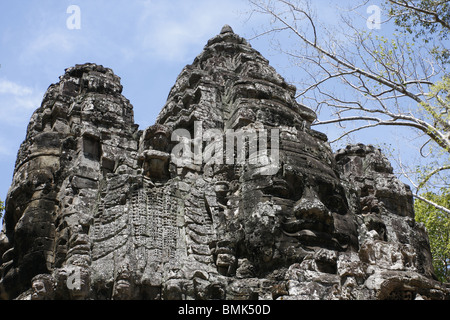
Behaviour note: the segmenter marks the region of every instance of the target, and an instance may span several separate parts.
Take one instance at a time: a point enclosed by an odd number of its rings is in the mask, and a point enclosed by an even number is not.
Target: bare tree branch
[[[438,168],[434,170],[428,174],[426,176],[423,180],[418,186],[417,189],[419,190],[436,174],[442,171],[446,170],[450,170],[450,165],[446,165],[448,166],[443,166]]]
[[[366,101],[378,104],[381,108],[373,110],[362,107],[362,103],[358,104],[360,112],[383,113],[391,120],[375,119],[369,119],[376,122],[353,130],[341,136],[342,137],[358,130],[380,125],[390,125],[407,126],[417,129],[426,134],[443,149],[450,152],[450,142],[449,135],[425,120],[401,111],[401,104],[399,99],[408,98],[420,105],[427,105],[426,94],[421,85],[432,85],[431,77],[435,74],[433,63],[429,62],[430,68],[425,64],[426,59],[420,59],[424,72],[422,77],[418,77],[416,68],[406,69],[406,56],[403,48],[399,48],[396,42],[392,44],[392,49],[388,48],[389,43],[385,43],[386,48],[380,51],[376,50],[377,45],[371,37],[369,41],[347,21],[349,27],[355,31],[357,47],[356,56],[364,67],[359,67],[343,55],[327,49],[318,43],[316,25],[310,12],[300,8],[287,0],[279,0],[278,3],[285,5],[296,19],[304,17],[313,31],[313,40],[309,39],[304,30],[300,31],[297,25],[287,20],[286,15],[282,15],[276,12],[276,7],[270,7],[262,1],[250,0],[262,12],[266,13],[280,23],[282,27],[273,28],[272,31],[283,29],[292,33],[310,48],[314,49],[317,55],[302,55],[304,59],[314,64],[319,70],[323,71],[324,76],[317,78],[307,71],[315,81],[309,85],[296,96],[299,98],[317,88],[322,95],[323,93],[319,87],[334,79],[339,79],[345,84],[361,95]],[[340,117],[343,112],[354,110],[356,109],[340,106],[337,119],[330,121],[318,121],[314,125],[327,124],[358,119],[354,116],[350,117]],[[333,105],[330,101],[337,99],[333,95],[327,94],[329,101],[318,102],[317,110],[323,104]],[[390,100],[398,108],[396,112],[387,104]],[[374,62],[375,70],[370,67],[366,55]],[[302,58],[300,54],[289,53],[291,57]],[[368,120],[368,117],[360,116],[358,120]],[[374,91],[375,83],[381,90]],[[419,89],[413,92],[410,88]]]
[[[413,129],[417,133],[413,136],[418,140],[416,147],[418,156],[429,157],[426,161],[431,164],[431,168],[427,166],[418,167],[417,162],[407,168],[403,162],[398,162],[399,174],[407,178],[415,188],[415,193],[425,186],[437,188],[435,181],[442,181],[441,185],[448,185],[446,175],[450,169],[448,156],[450,152],[450,78],[445,60],[436,56],[435,47],[425,42],[418,42],[410,30],[397,34],[378,33],[361,29],[360,24],[355,23],[354,17],[367,18],[362,11],[369,1],[365,0],[348,11],[341,9],[343,23],[335,24],[329,29],[317,20],[311,6],[303,0],[249,0],[255,7],[258,12],[268,15],[271,21],[270,27],[262,35],[281,32],[289,34],[289,39],[298,39],[293,47],[283,47],[278,42],[278,49],[289,57],[293,64],[301,69],[303,78],[299,83],[296,99],[313,108],[320,116],[312,126],[336,124],[343,129],[330,143],[334,143],[353,133],[366,129],[382,126],[393,126]],[[429,40],[427,22],[446,30],[439,35],[440,40],[446,38],[449,30],[448,15],[439,16],[437,12],[420,7],[426,1],[389,0],[388,4],[397,5],[404,9],[394,10],[387,21],[394,18],[398,27],[403,22],[407,25],[422,27],[417,34]],[[415,197],[450,215],[450,210],[439,205],[416,194]],[[441,158],[440,166],[429,159],[437,159],[436,150]],[[419,18],[428,21],[420,26]],[[429,154],[425,153],[425,146],[430,149]],[[436,27],[431,27],[431,33],[436,32]],[[433,2],[434,9],[440,4]],[[442,2],[448,4],[448,0]]]
[[[419,195],[415,194],[414,193],[414,197],[428,204],[445,213],[448,215],[450,215],[450,210],[429,200]]]

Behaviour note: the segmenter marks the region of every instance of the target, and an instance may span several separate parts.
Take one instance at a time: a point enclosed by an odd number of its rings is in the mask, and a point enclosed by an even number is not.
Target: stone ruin
[[[401,299],[450,299],[450,287],[435,280],[428,237],[423,225],[415,223],[412,194],[409,187],[398,180],[385,156],[372,146],[352,145],[333,154],[325,135],[310,128],[317,114],[295,100],[296,88],[285,81],[249,43],[226,25],[220,34],[209,40],[202,53],[183,69],[154,125],[142,131],[134,122],[132,105],[122,94],[120,79],[110,69],[91,63],[68,68],[58,83],[50,86],[29,124],[26,137],[18,152],[12,184],[8,193],[0,243],[1,268],[0,295],[2,299],[43,300],[59,299],[254,300],[340,299],[346,300]],[[252,161],[251,143],[259,132],[276,132],[271,136],[259,136],[265,161]],[[228,149],[216,147],[243,135],[247,138]],[[197,155],[200,147],[201,161],[177,161],[182,156]],[[238,164],[223,156],[244,155]],[[215,133],[198,137],[198,131]]]

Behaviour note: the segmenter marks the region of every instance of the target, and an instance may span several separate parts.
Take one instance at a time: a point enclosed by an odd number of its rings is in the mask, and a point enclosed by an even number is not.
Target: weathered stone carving
[[[134,122],[132,106],[121,93],[120,79],[109,69],[93,64],[78,65],[67,70],[58,83],[50,86],[39,109],[32,116],[25,139],[18,153],[13,182],[9,191],[0,246],[1,262],[0,294],[3,299],[255,299],[449,299],[449,287],[434,280],[429,245],[425,229],[415,222],[411,191],[392,174],[392,168],[380,151],[370,146],[354,145],[333,155],[325,135],[312,129],[315,113],[295,100],[296,88],[288,84],[248,42],[226,25],[220,34],[210,40],[200,55],[181,72],[155,124],[142,132]],[[252,152],[252,141],[258,144]]]

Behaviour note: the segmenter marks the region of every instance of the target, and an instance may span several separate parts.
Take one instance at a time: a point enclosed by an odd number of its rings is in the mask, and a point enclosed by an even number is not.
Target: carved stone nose
[[[331,213],[325,205],[321,201],[316,193],[310,190],[306,190],[303,196],[294,206],[293,211],[296,218],[303,220],[315,221],[322,224],[329,225],[332,223],[332,217]]]
[[[324,204],[318,199],[311,197],[303,198],[296,203],[294,207],[294,213],[297,218],[306,218],[315,217],[319,218],[321,217],[328,216],[328,211]]]

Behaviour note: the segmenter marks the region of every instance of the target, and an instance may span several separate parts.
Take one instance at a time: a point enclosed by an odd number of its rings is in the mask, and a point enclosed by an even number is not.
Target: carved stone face
[[[350,210],[345,190],[333,170],[332,165],[315,155],[309,155],[300,151],[295,153],[284,150],[282,142],[280,153],[281,162],[280,169],[276,175],[270,176],[260,176],[256,168],[249,167],[243,177],[244,183],[240,208],[243,209],[243,222],[247,233],[251,231],[252,237],[246,240],[247,252],[253,252],[258,251],[259,256],[263,257],[265,264],[270,266],[272,260],[274,265],[297,262],[304,256],[305,252],[321,248],[337,251],[345,251],[349,249],[358,247],[357,228]],[[320,151],[319,141],[316,147]]]
[[[271,196],[271,201],[280,207],[278,213],[282,231],[286,236],[295,238],[298,242],[307,247],[321,247],[341,251],[346,250],[349,245],[353,245],[356,238],[356,228],[352,220],[348,219],[349,212],[348,205],[344,189],[335,177],[316,175],[291,166],[286,166],[281,176],[272,177],[273,184],[261,190],[265,196]]]
[[[116,281],[114,288],[113,296],[114,300],[128,300],[132,299],[133,293],[132,282],[132,278],[130,270],[131,269],[128,262],[125,262],[120,268]]]
[[[142,155],[143,164],[142,164],[144,175],[151,178],[162,179],[168,178],[169,155],[167,152],[170,145],[169,137],[168,139],[169,132],[166,127],[159,125],[154,125],[145,131],[143,143],[144,149]]]
[[[126,279],[119,279],[115,286],[114,293],[114,299],[117,300],[126,300],[130,299],[132,295],[131,286],[130,282]]]
[[[49,300],[53,298],[53,292],[54,294],[53,285],[49,275],[38,275],[32,279],[32,283],[31,290],[32,288],[31,300]]]
[[[31,298],[33,300],[44,300],[47,294],[47,293],[44,282],[43,281],[38,279],[38,280],[33,281],[32,286],[32,290],[33,292]]]

